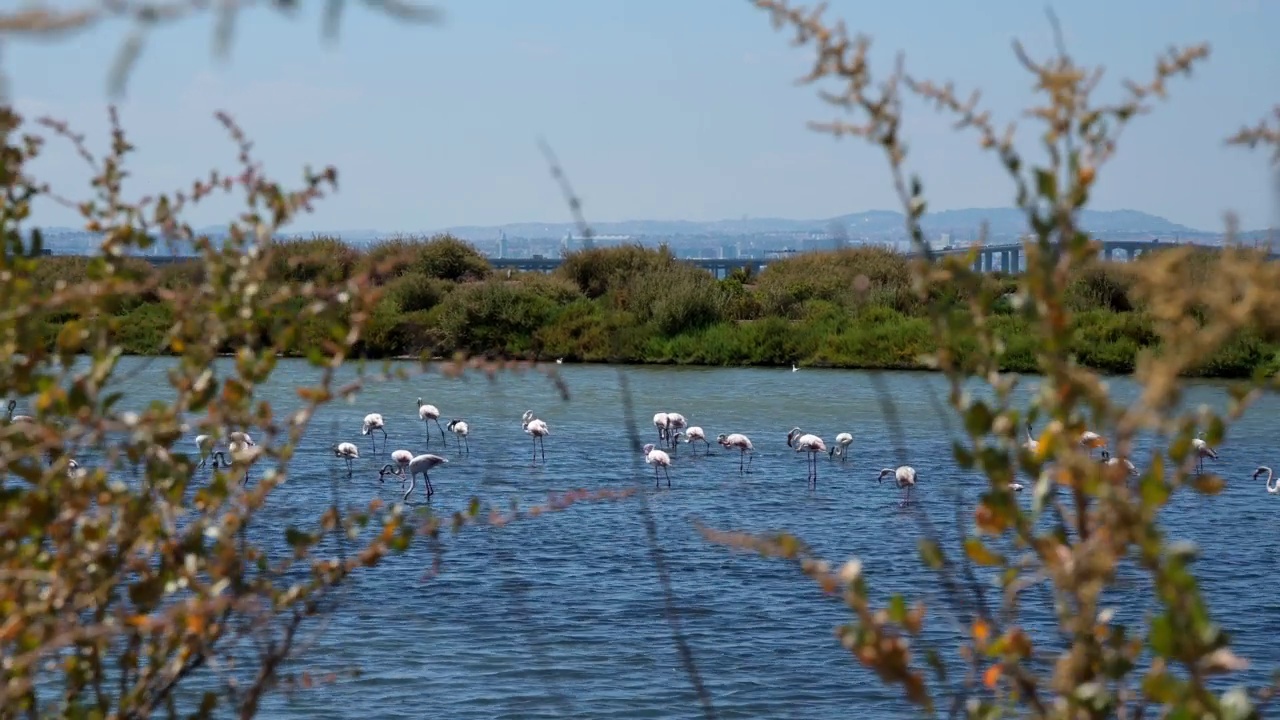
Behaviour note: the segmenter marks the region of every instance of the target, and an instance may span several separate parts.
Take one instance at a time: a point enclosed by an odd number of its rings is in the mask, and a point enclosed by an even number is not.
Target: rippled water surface
[[[452,513],[476,496],[500,506],[515,498],[526,506],[568,489],[640,488],[656,525],[683,629],[719,717],[844,718],[855,707],[868,718],[913,716],[896,691],[885,688],[839,646],[832,631],[848,614],[789,566],[709,545],[694,529],[693,519],[723,529],[795,531],[833,563],[860,556],[878,602],[899,591],[928,601],[931,639],[945,648],[958,628],[915,553],[923,516],[946,537],[955,537],[956,493],[970,502],[984,487],[980,476],[958,470],[949,452],[955,428],[945,425],[943,378],[924,374],[879,374],[893,402],[907,456],[900,459],[869,373],[813,370],[560,367],[572,398],[563,402],[550,382],[536,374],[448,381],[433,373],[412,381],[371,385],[355,404],[334,406],[318,416],[264,521],[295,522],[319,515],[332,499],[335,480],[347,502],[399,501],[398,482],[378,483],[377,469],[388,459],[359,434],[362,416],[371,411],[385,415],[392,449],[442,453],[452,461],[433,472],[432,509]],[[623,501],[586,505],[501,528],[475,527],[446,540],[443,574],[427,580],[432,557],[422,544],[361,575],[311,647],[301,668],[318,674],[358,664],[363,675],[267,702],[263,717],[468,718],[699,718],[699,706],[677,655],[641,513],[641,495]],[[1249,478],[1257,464],[1280,464],[1274,401],[1266,399],[1232,430],[1213,469],[1230,479],[1225,491],[1213,499],[1182,493],[1163,515],[1172,537],[1197,542],[1204,551],[1197,570],[1218,617],[1253,664],[1243,679],[1259,684],[1280,664],[1280,645],[1271,638],[1280,604],[1271,579],[1279,575],[1280,498]],[[757,446],[752,469],[740,477],[737,453],[680,446],[671,470],[672,488],[653,488],[653,474],[627,440],[619,375],[626,375],[635,399],[634,420],[645,442],[654,442],[653,413],[677,410],[708,433],[745,432]],[[804,458],[788,450],[784,435],[795,425],[831,441],[842,430],[855,434],[848,463],[821,458],[817,491],[806,490]],[[452,435],[446,451],[433,425],[431,442],[415,411],[418,395],[470,424],[470,454],[459,454]],[[899,509],[896,488],[875,483],[877,471],[906,460],[920,472],[919,504]],[[292,387],[312,377],[302,362],[283,361],[265,397],[284,410],[298,404]],[[550,425],[545,464],[531,465],[531,439],[521,431],[520,415],[529,408]],[[131,382],[129,405],[164,396],[163,368],[158,363]],[[362,454],[351,479],[327,448],[341,439],[358,443]],[[1220,385],[1193,386],[1188,401],[1224,404]],[[1142,608],[1126,602],[1123,589],[1113,600],[1126,621],[1142,623]],[[1032,613],[1024,619],[1048,639],[1049,617]],[[1117,396],[1132,397],[1133,387],[1115,380]],[[1141,444],[1134,459],[1141,466],[1150,446]]]

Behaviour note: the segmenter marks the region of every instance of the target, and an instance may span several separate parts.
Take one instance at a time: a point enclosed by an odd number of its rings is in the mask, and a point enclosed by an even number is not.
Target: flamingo
[[[358,448],[354,443],[346,442],[341,442],[330,447],[335,456],[345,460],[348,468],[348,476],[351,477],[353,470],[353,460],[359,458],[359,453]]]
[[[531,436],[534,444],[534,462],[536,462],[539,449],[541,450],[542,459],[545,461],[545,436],[549,435],[550,431],[546,422],[536,418],[531,410],[527,410],[522,417],[522,423],[523,431]]]
[[[753,446],[751,441],[746,435],[739,433],[733,433],[731,434],[719,434],[717,438],[717,443],[726,448],[735,448],[740,450],[740,473],[745,472],[743,462],[746,455],[750,452],[752,460],[754,459]]]
[[[1267,475],[1265,479],[1267,492],[1271,494],[1280,494],[1280,479],[1275,478],[1272,469],[1267,466],[1259,466],[1253,475],[1253,479],[1258,479],[1259,475],[1265,471]]]
[[[1038,455],[1039,449],[1039,442],[1033,435],[1032,423],[1028,420],[1025,424],[1025,429],[1026,439],[1021,445],[1027,452],[1033,455]]]
[[[361,434],[370,436],[374,451],[376,454],[376,438],[371,434],[375,431],[381,431],[384,437],[384,444],[387,438],[387,434],[385,430],[385,423],[381,414],[377,413],[370,413],[365,416],[363,420]]]
[[[420,396],[417,400],[419,418],[426,424],[431,421],[434,421],[441,434],[443,443],[446,438],[444,429],[440,425],[439,421],[440,413],[439,409],[433,405],[424,403]],[[428,426],[427,439],[428,446],[431,438]]]
[[[917,474],[915,469],[909,466],[899,466],[896,470],[891,468],[885,468],[880,471],[878,481],[882,483],[886,476],[893,476],[898,487],[904,489],[904,495],[900,505],[905,506],[908,502],[911,494],[917,482]]]
[[[256,447],[257,444],[248,433],[240,431],[233,431],[228,434],[227,440],[228,442],[228,448],[233,452],[249,447]]]
[[[681,414],[673,412],[666,414],[668,421],[668,430],[667,428],[668,444],[674,448],[674,439],[671,435],[672,431],[681,431],[687,428],[687,419]]]
[[[232,436],[242,436],[243,440],[233,440],[228,443],[226,451],[220,450],[215,451],[209,456],[213,461],[214,470],[220,467],[231,467],[234,463],[226,458],[228,452],[233,459],[245,461],[250,465],[256,462],[258,455],[256,451],[256,444],[244,433],[231,433]],[[249,479],[247,469],[241,480],[241,485],[246,485]]]
[[[669,414],[664,412],[659,412],[653,416],[653,423],[657,429],[660,443],[667,441],[667,434],[669,430]]]
[[[694,426],[687,428],[686,432],[676,432],[672,438],[673,449],[682,436],[686,444],[690,444],[697,441],[703,442],[706,447],[706,453],[709,453],[709,442],[706,438],[704,430],[698,426]]]
[[[1024,488],[1024,484],[1013,482],[1008,485],[1009,489],[1015,492],[1021,492]]]
[[[666,477],[668,489],[670,485],[669,467],[671,464],[670,456],[665,452],[656,448],[654,444],[646,444],[642,449],[645,456],[645,460],[646,464],[653,464],[655,471],[655,487],[659,487],[659,481],[658,468],[661,467]]]
[[[847,432],[841,432],[836,436],[834,445],[829,452],[829,459],[834,457],[834,454],[840,454],[844,463],[847,459],[847,449],[853,440],[852,434]]]
[[[455,434],[458,441],[458,449],[461,454],[463,447],[464,442],[466,446],[466,453],[469,454],[469,440],[467,439],[469,432],[469,426],[464,420],[454,419],[447,424],[447,429]]]
[[[791,370],[793,373],[798,371],[799,369],[795,362],[791,362]]]
[[[1094,449],[1107,447],[1107,440],[1097,433],[1090,430],[1084,430],[1080,436],[1078,443],[1081,448],[1088,450],[1091,455]]]
[[[1119,466],[1124,466],[1128,474],[1135,477],[1140,474],[1132,462],[1125,458],[1112,457],[1108,450],[1103,450],[1101,454],[1101,461],[1110,467]]]
[[[809,469],[808,479],[815,489],[817,482],[817,453],[827,450],[825,443],[819,436],[808,433],[802,434],[801,428],[797,427],[788,432],[787,444],[797,452],[804,450],[807,454]]]
[[[391,453],[390,457],[393,463],[394,463],[402,469],[408,465],[412,461],[413,455],[411,451],[403,449],[399,449]]]
[[[435,493],[429,477],[429,470],[443,464],[448,464],[448,459],[432,454],[422,454],[412,458],[406,467],[410,477],[410,487],[405,491],[402,501],[406,501],[416,486],[416,475],[420,473],[424,475],[426,495],[428,499]]]
[[[1203,462],[1206,457],[1212,459],[1217,460],[1219,457],[1215,449],[1209,446],[1203,438],[1204,433],[1202,431],[1198,436],[1191,441],[1193,450],[1196,456],[1196,466],[1198,472],[1203,472]]]
[[[195,437],[194,442],[201,457],[201,461],[198,467],[205,467],[209,456],[213,449],[213,439],[212,435],[202,434]]]
[[[17,405],[17,401],[12,399],[7,403],[8,419],[9,423],[29,423],[34,422],[34,418],[30,415],[22,414],[14,415]]]

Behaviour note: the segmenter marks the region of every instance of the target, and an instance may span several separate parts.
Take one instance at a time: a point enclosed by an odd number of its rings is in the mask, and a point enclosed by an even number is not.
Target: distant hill
[[[695,245],[707,239],[798,234],[824,234],[834,237],[843,236],[856,243],[863,239],[878,241],[903,236],[904,216],[896,211],[872,210],[823,219],[747,218],[712,221],[658,220],[636,220],[595,223],[591,229],[598,235],[645,237],[648,242],[669,241],[679,247],[682,238]],[[572,223],[516,223],[490,226],[467,225],[423,231],[382,231],[372,228],[295,233],[285,232],[282,237],[333,235],[357,246],[401,234],[428,235],[445,232],[469,241],[491,243],[504,231],[509,238],[549,239],[558,240],[568,234],[578,236],[578,230]],[[1085,211],[1081,214],[1081,223],[1089,232],[1104,237],[1135,235],[1213,243],[1222,237],[1222,232],[1194,229],[1151,214],[1133,210]],[[1013,208],[969,208],[928,213],[921,221],[927,234],[934,237],[941,233],[951,233],[962,242],[975,236],[985,221],[991,239],[1008,239],[1028,231],[1021,211]],[[81,254],[94,251],[101,240],[95,235],[70,227],[43,227],[46,246],[57,253]],[[1260,230],[1241,233],[1239,239],[1244,245],[1269,239],[1270,231]],[[225,226],[206,226],[197,231],[215,239],[226,235]],[[171,252],[186,255],[190,248],[178,247]],[[154,254],[170,254],[170,248],[157,248]]]
[[[822,219],[747,218],[710,221],[688,221],[636,220],[592,223],[592,232],[605,235],[681,236],[714,235],[745,235],[805,232],[830,232],[833,225],[843,225],[851,235],[886,235],[903,232],[904,214],[894,211],[873,210]],[[932,212],[923,217],[922,224],[927,232],[976,232],[986,220],[993,235],[1022,234],[1028,229],[1022,212],[1014,208],[975,208]],[[1208,234],[1148,213],[1131,210],[1098,211],[1086,209],[1081,216],[1081,224],[1091,232],[1103,233]],[[492,239],[502,232],[512,237],[562,237],[567,234],[579,234],[573,223],[514,223],[494,226],[453,226],[440,230],[466,239]]]

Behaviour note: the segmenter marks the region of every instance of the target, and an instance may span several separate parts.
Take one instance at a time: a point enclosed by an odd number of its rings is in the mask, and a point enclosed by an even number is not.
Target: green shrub
[[[425,276],[458,282],[484,279],[489,276],[491,268],[486,259],[471,245],[450,235],[437,235],[416,246],[416,256],[411,269]]]

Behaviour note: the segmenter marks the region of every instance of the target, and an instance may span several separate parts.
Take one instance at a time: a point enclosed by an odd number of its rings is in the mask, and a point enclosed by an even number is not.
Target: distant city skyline
[[[351,7],[335,47],[319,40],[320,3],[303,3],[296,22],[259,9],[244,12],[228,62],[211,57],[212,15],[159,28],[150,36],[120,110],[138,151],[132,162],[132,194],[182,188],[213,166],[234,170],[234,150],[211,117],[215,110],[228,110],[243,124],[273,177],[297,179],[304,165],[336,165],[341,191],[289,230],[297,233],[354,228],[417,232],[453,227],[568,222],[568,210],[536,146],[542,136],[555,148],[593,226],[634,219],[710,221],[738,218],[821,218],[874,209],[897,210],[883,162],[873,148],[811,132],[805,122],[840,117],[816,98],[817,88],[794,85],[813,55],[770,27],[767,15],[738,0],[567,0],[549,5],[505,0],[438,2],[446,17],[439,27],[399,26],[377,14]],[[1280,53],[1274,53],[1273,28],[1280,26],[1280,4],[1246,0],[1137,0],[1122,5],[1083,0],[1055,8],[1079,61],[1108,67],[1099,98],[1115,98],[1121,77],[1144,77],[1167,46],[1208,40],[1212,57],[1193,77],[1170,83],[1170,99],[1125,134],[1117,161],[1103,172],[1093,197],[1095,209],[1133,208],[1198,230],[1221,231],[1223,213],[1234,209],[1246,230],[1280,226],[1266,153],[1225,147],[1222,138],[1266,115],[1280,98],[1266,80],[1280,76]],[[1008,0],[944,5],[918,0],[880,6],[836,0],[827,13],[874,37],[873,60],[883,72],[899,49],[920,76],[984,90],[984,102],[1000,120],[1020,120],[1020,145],[1035,157],[1035,132],[1019,114],[1030,101],[1030,78],[1016,64],[1008,45],[1016,36],[1038,57],[1052,45],[1042,6]],[[105,145],[106,62],[84,65],[83,57],[111,58],[128,28],[115,23],[56,43],[7,43],[4,58],[14,105],[23,115],[66,118],[100,151]],[[992,157],[929,108],[912,102],[904,131],[933,209],[1007,206],[1013,191]],[[83,197],[87,173],[71,151],[55,139],[34,170],[67,195]],[[224,223],[237,203],[217,200],[186,218],[196,226]],[[72,211],[42,201],[34,219],[37,225],[78,226]]]

